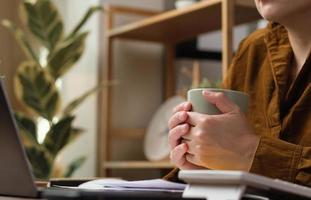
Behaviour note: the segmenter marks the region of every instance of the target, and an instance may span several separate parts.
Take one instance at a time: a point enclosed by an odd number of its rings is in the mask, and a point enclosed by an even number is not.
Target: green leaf
[[[211,88],[212,87],[212,83],[206,78],[203,78],[203,79],[199,86],[197,87],[200,88]]]
[[[21,102],[26,105],[28,109],[41,116],[51,121],[56,114],[60,106],[60,100],[59,93],[55,85],[54,81],[44,69],[36,65],[35,63],[26,61],[22,63],[18,69],[15,78],[15,91],[16,95]]]
[[[84,129],[76,128],[72,128],[71,133],[70,131],[70,136],[68,140],[68,144],[72,142],[77,138],[85,131]]]
[[[28,41],[30,40],[26,37],[25,33],[14,24],[8,20],[2,20],[2,25],[8,29],[15,37],[16,40],[23,51],[25,55],[28,59],[32,60],[39,64],[39,60],[37,56],[29,42]]]
[[[45,139],[43,143],[44,147],[55,157],[56,157],[57,153],[65,147],[69,140],[71,135],[72,129],[71,125],[74,118],[73,116],[67,116],[58,121],[57,123],[53,124],[50,130],[47,134]]]
[[[28,28],[35,37],[40,40],[45,47],[52,53],[58,42],[62,39],[63,35],[63,25],[62,20],[56,8],[50,0],[39,0],[35,1],[31,0],[25,0],[23,4],[24,5],[23,10],[26,14]]]
[[[53,160],[51,155],[43,148],[35,146],[26,146],[25,150],[26,150],[27,155],[32,166],[32,171],[36,178],[41,179],[48,179],[51,173],[52,168],[53,164]]]
[[[76,159],[77,160],[72,161],[70,165],[69,165],[64,173],[63,177],[67,178],[72,176],[77,169],[81,167],[86,160],[86,158],[87,157],[83,156]]]
[[[91,95],[100,90],[115,83],[116,82],[112,82],[110,83],[103,83],[93,88],[86,92],[82,95],[74,100],[68,104],[64,110],[64,115],[69,115],[82,103]]]
[[[75,36],[76,36],[76,35],[80,30],[83,26],[95,12],[102,10],[102,7],[100,6],[94,6],[90,8],[89,9],[80,21],[73,30],[68,36],[66,40]]]
[[[32,119],[21,113],[17,113],[19,112],[15,113],[15,118],[20,131],[23,134],[25,134],[25,138],[26,138],[29,140],[31,140],[27,142],[31,142],[35,144],[38,144],[37,135],[37,129],[36,124]]]
[[[66,73],[79,59],[83,53],[84,51],[85,46],[85,42],[86,36],[89,34],[86,32],[75,36],[75,37],[69,39],[62,43],[56,48],[54,53],[49,57],[48,66],[48,68],[55,80]]]

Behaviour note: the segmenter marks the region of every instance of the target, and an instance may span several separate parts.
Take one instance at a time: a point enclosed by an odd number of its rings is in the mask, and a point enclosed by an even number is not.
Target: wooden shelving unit
[[[222,15],[221,11],[223,0],[208,0],[196,4],[188,8],[179,10],[175,10],[165,13],[134,23],[110,30],[106,35],[112,39],[116,38],[131,39],[164,43],[176,43],[200,34],[221,29],[222,25],[221,19]],[[235,16],[234,16],[236,24],[248,22],[253,19],[258,19],[258,14],[254,13],[253,4],[244,4],[241,2],[250,2],[249,1],[241,1],[235,4]]]
[[[233,53],[232,35],[234,25],[250,22],[260,19],[259,15],[252,0],[205,0],[184,9],[170,11],[159,14],[155,12],[136,9],[129,9],[121,7],[107,7],[105,14],[105,33],[104,40],[106,54],[103,59],[104,64],[99,74],[99,81],[108,81],[113,80],[113,41],[117,39],[126,39],[162,43],[166,48],[166,60],[165,97],[168,98],[174,94],[174,75],[175,71],[174,66],[174,47],[177,43],[194,37],[201,34],[217,30],[222,30],[222,43],[223,47],[222,58],[222,72],[225,77],[228,66],[231,62]],[[161,162],[156,163],[145,161],[122,161],[118,162],[109,160],[109,139],[114,135],[118,137],[126,137],[128,131],[132,132],[135,138],[144,135],[144,129],[118,130],[112,130],[110,123],[112,112],[111,108],[112,98],[112,88],[107,88],[99,97],[99,122],[98,151],[98,172],[100,176],[107,176],[107,169],[152,168],[169,168],[173,166],[169,163]],[[119,27],[113,27],[114,14],[123,13],[148,16],[146,19]]]

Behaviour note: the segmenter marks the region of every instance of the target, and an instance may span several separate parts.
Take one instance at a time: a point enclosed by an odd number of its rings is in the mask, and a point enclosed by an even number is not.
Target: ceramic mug
[[[192,105],[192,111],[211,115],[221,114],[221,113],[214,104],[209,103],[205,98],[202,93],[205,89],[206,90],[214,92],[221,92],[233,102],[240,107],[241,111],[245,113],[247,112],[248,108],[249,96],[245,93],[237,91],[224,89],[210,88],[200,88],[196,89],[192,89],[187,92],[187,99]]]

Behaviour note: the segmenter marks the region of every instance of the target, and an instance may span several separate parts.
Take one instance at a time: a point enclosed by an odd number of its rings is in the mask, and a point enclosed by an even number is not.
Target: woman
[[[224,87],[229,89],[243,91],[250,95],[250,104],[248,116],[244,116],[237,106],[220,93],[204,91],[202,95],[210,102],[216,105],[223,114],[214,116],[191,112],[191,103],[183,103],[175,108],[174,113],[169,122],[169,141],[171,148],[171,160],[179,169],[204,169],[241,170],[311,186],[311,58],[310,54],[311,46],[311,0],[255,0],[258,10],[263,17],[271,22],[267,28],[255,32],[242,42],[229,70],[228,76],[224,82]]]

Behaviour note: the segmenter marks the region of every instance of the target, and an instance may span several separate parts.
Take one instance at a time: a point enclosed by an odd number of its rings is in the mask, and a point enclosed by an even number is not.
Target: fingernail
[[[180,113],[179,118],[181,120],[185,120],[186,116],[186,114],[187,113],[184,112]]]
[[[203,90],[202,94],[207,96],[211,95],[211,92],[207,90]]]
[[[185,103],[184,103],[183,107],[186,111],[189,107],[189,104],[191,103],[187,102]]]

